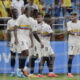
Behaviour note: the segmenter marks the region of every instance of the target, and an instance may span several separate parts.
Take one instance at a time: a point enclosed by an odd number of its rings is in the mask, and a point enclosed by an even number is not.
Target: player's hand
[[[7,46],[10,47],[9,41],[8,43],[7,41]]]
[[[33,44],[32,43],[30,48],[33,48]]]
[[[15,43],[16,46],[18,44],[18,40],[16,39],[14,43]]]
[[[44,48],[44,46],[41,42],[41,48]]]

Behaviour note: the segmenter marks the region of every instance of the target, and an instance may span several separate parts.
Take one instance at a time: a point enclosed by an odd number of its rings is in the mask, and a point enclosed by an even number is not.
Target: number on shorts
[[[73,50],[73,46],[71,46],[71,50]]]
[[[45,47],[45,51],[48,51],[48,47]]]
[[[37,51],[37,47],[35,45],[35,51]]]
[[[22,40],[22,45],[24,45],[24,42]]]

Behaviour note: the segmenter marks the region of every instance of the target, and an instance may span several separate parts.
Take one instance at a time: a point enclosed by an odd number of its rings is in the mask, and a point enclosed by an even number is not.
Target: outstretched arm
[[[15,42],[14,42],[17,46],[18,42],[17,33],[17,30],[18,26],[15,26],[14,28],[14,32]]]
[[[33,34],[37,41],[41,44],[41,48],[43,48],[44,47],[41,41],[36,32],[35,30],[33,33]]]
[[[7,38],[6,37],[7,42],[7,46],[9,46],[9,41],[10,35],[10,31],[8,30],[6,34]]]

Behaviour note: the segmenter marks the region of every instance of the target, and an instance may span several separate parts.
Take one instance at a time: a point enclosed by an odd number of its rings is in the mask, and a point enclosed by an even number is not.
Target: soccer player
[[[38,76],[34,75],[34,67],[35,67],[35,62],[39,56],[40,57],[40,54],[39,53],[40,53],[40,48],[44,46],[41,44],[41,42],[36,32],[37,32],[37,19],[36,18],[37,18],[37,13],[38,13],[38,10],[37,9],[34,9],[32,10],[32,18],[34,20],[34,22],[32,27],[33,29],[32,29],[32,32],[33,32],[33,43],[34,43],[34,47],[29,49],[30,53],[29,53],[29,63],[28,63],[28,66],[30,68],[30,74],[28,75],[29,77],[38,77]],[[37,48],[38,46],[40,46],[39,48]],[[38,45],[38,44],[40,44]],[[37,44],[38,43],[38,44]],[[37,46],[37,47],[36,46]]]
[[[41,75],[45,61],[47,61],[47,64],[49,68],[49,72],[48,76],[51,77],[57,77],[59,76],[54,73],[53,72],[53,68],[54,60],[55,58],[54,53],[50,45],[50,38],[53,34],[53,32],[49,24],[48,24],[43,21],[43,17],[42,13],[38,13],[37,19],[38,23],[38,31],[40,31],[39,36],[44,46],[45,47],[41,49],[41,53],[42,57],[41,55],[40,67],[38,76],[43,77],[46,77],[44,75],[42,76]],[[50,60],[49,58],[50,56]]]
[[[11,65],[12,71],[10,75],[11,76],[15,76],[15,70],[14,72],[15,62],[16,54],[17,50],[16,52],[16,46],[14,42],[15,41],[14,34],[14,27],[18,17],[18,13],[17,9],[12,9],[12,18],[8,21],[7,26],[7,45],[10,46],[11,58]],[[11,34],[11,44],[9,44],[9,40]]]
[[[19,56],[19,65],[20,63],[19,68],[18,74],[19,73],[18,75],[20,78],[22,71],[24,75],[27,76],[28,76],[27,73],[27,71],[26,73],[24,68],[26,59],[29,54],[29,49],[32,48],[33,48],[33,42],[32,33],[35,37],[36,35],[37,40],[40,42],[41,46],[42,44],[39,39],[35,32],[35,28],[31,28],[34,26],[34,21],[30,16],[31,8],[30,7],[26,7],[25,10],[25,14],[20,16],[17,21],[16,23],[15,32],[15,41],[16,45],[18,45],[20,49],[18,49],[22,52],[21,53]]]
[[[77,20],[77,13],[75,12],[71,12],[70,16],[71,22],[70,20],[67,24],[67,27],[69,35],[68,44],[69,42],[69,52],[68,50],[69,55],[68,66],[68,77],[73,77],[72,72],[71,74],[72,63],[74,56],[79,54],[80,52],[79,53],[80,47],[79,49],[80,45],[79,42],[80,44],[80,20]]]
[[[31,24],[32,20],[29,16],[30,15],[30,11],[28,7],[26,7],[25,10],[25,14],[21,15],[18,19],[15,25],[16,26],[15,29],[15,33],[14,31],[15,37],[15,42],[19,49],[18,50],[22,53],[20,54],[19,55],[19,69],[17,73],[18,77],[22,77],[23,73],[22,75],[22,71],[24,74],[24,68],[27,56],[29,55],[29,48],[32,47],[33,47],[32,33],[31,30],[32,32],[32,28]],[[27,75],[27,74],[26,73],[26,75]]]

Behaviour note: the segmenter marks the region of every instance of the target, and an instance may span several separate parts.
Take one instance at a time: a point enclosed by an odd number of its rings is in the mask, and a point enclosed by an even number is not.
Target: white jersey
[[[68,40],[69,46],[69,50],[68,54],[71,55],[75,55],[80,54],[80,36],[72,35],[69,34],[69,39]],[[70,21],[67,23],[68,31],[72,31],[74,33],[80,33],[80,21],[78,20],[77,19],[77,23],[72,23],[74,22]]]
[[[34,22],[33,18],[29,17],[28,17],[25,15],[21,15],[18,19],[16,23],[16,26],[20,26],[18,28],[18,32],[19,36],[18,39],[19,41],[23,41],[27,43],[28,45],[29,46],[31,42],[30,37],[31,36],[29,36],[31,31],[35,31],[34,27],[31,26],[34,26]]]
[[[33,34],[33,41],[34,47],[29,49],[30,53],[29,52],[29,56],[35,55],[34,56],[38,55],[39,58],[40,56],[40,50],[41,46],[40,48],[40,43],[38,42],[34,36]],[[33,25],[32,26],[32,32],[36,31],[37,32],[38,25],[37,20],[36,20],[32,18],[34,21]]]
[[[52,33],[53,33],[53,31],[50,26],[51,25],[49,25],[44,22],[40,23],[42,24],[38,24],[38,33],[40,38],[42,42],[46,42],[45,41],[49,43],[50,42],[50,38],[49,34]]]
[[[16,19],[10,19],[7,24],[7,32],[9,30],[11,33],[11,43],[14,43],[15,38],[14,35],[14,27],[17,20],[18,19],[14,20]]]
[[[38,34],[40,39],[44,46],[45,47],[41,49],[41,57],[46,56],[48,57],[54,54],[54,52],[51,47],[50,44],[50,33],[53,33],[53,31],[49,25],[44,22],[40,23],[42,24],[38,24]]]
[[[80,21],[78,20],[77,19],[77,23],[72,23],[74,22],[70,21],[67,23],[67,30],[69,31],[73,31],[73,33],[80,33]],[[68,38],[69,43],[73,44],[74,42],[75,44],[77,43],[75,42],[80,40],[80,36],[70,35],[69,33],[69,40]]]
[[[7,32],[9,30],[11,35],[11,39],[10,50],[15,53],[16,51],[17,53],[17,48],[15,44],[14,43],[15,39],[14,34],[14,27],[17,20],[16,18],[16,20],[12,18],[12,19],[9,20],[7,24]]]

